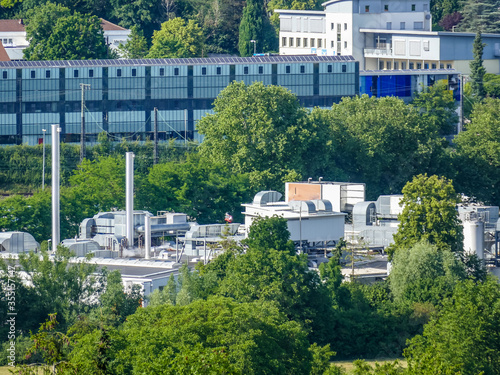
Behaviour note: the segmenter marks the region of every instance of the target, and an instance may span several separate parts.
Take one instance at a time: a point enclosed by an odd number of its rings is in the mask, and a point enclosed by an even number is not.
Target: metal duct
[[[126,230],[127,246],[131,249],[134,245],[134,231],[133,220],[134,200],[133,196],[134,190],[134,153],[128,151],[126,154]]]
[[[150,259],[151,245],[151,219],[147,214],[145,217],[145,237],[144,235],[145,241],[145,259]]]
[[[60,135],[61,129],[56,123],[51,125],[52,135],[51,133],[52,142],[52,251],[55,252],[60,241]]]

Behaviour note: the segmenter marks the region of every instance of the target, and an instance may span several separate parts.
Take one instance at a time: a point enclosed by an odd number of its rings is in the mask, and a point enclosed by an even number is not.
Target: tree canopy
[[[275,30],[272,26],[266,12],[263,0],[247,0],[246,5],[244,9],[239,28],[239,51],[241,56],[250,56],[253,54],[254,48],[259,52],[267,52],[276,51],[278,47],[277,35]],[[251,41],[251,40],[255,40],[255,46]]]

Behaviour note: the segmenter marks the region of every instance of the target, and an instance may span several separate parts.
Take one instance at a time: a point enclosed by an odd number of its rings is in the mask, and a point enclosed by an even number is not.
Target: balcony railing
[[[364,55],[367,56],[391,56],[392,54],[392,49],[388,48],[380,49],[382,48],[365,48],[364,51]]]

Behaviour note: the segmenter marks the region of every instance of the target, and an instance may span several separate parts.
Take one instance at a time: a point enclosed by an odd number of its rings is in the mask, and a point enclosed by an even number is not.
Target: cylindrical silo
[[[479,259],[484,259],[484,223],[481,221],[470,221],[466,220],[463,222],[464,234],[464,249],[466,253],[471,254],[477,254]]]

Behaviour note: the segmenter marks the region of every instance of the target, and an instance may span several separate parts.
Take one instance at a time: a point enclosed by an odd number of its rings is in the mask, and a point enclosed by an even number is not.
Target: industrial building
[[[104,131],[108,133],[111,140],[153,138],[154,127],[156,122],[160,141],[172,138],[202,141],[196,129],[196,122],[211,111],[213,103],[220,91],[234,81],[244,81],[247,85],[257,81],[269,85],[278,85],[286,88],[296,95],[302,106],[311,109],[316,106],[330,107],[343,97],[359,95],[359,64],[350,56],[258,56],[249,57],[120,60],[56,61],[0,61],[0,144],[40,144],[43,140],[43,129],[50,129],[52,124],[58,124],[61,129],[61,141],[66,142],[80,142],[83,100],[85,108],[84,114],[86,141],[90,143],[95,142],[98,134]]]

